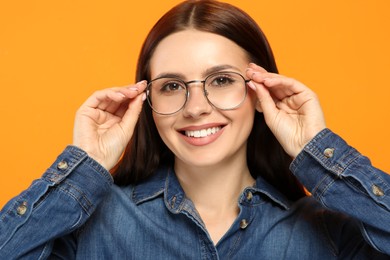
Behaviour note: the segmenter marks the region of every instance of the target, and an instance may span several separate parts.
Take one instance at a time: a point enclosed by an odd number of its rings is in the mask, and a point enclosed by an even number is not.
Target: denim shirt
[[[291,202],[259,176],[255,185],[244,190],[238,199],[239,215],[225,234],[215,246],[192,202],[186,196],[172,168],[161,168],[148,180],[134,186],[119,187],[114,185],[110,173],[88,156],[84,151],[72,146],[67,147],[48,170],[25,191],[10,201],[0,212],[0,259],[43,259],[50,258],[73,259],[352,259],[390,259],[390,175],[372,167],[370,161],[328,129],[324,129],[310,142],[291,164],[291,170],[313,195]]]

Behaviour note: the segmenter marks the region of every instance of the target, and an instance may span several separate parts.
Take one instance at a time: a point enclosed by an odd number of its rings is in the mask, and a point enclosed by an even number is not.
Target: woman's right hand
[[[146,87],[146,81],[142,81],[134,85],[120,88],[113,88],[97,91],[85,101],[85,102],[78,110],[75,117],[73,144],[87,152],[89,156],[93,158],[108,170],[115,166],[133,134],[135,126],[142,108],[142,104],[146,97],[144,91]]]

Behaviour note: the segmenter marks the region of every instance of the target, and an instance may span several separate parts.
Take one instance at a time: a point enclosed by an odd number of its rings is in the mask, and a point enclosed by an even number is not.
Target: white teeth
[[[185,131],[185,135],[189,137],[201,138],[204,137],[217,133],[220,129],[221,131],[221,127],[214,127],[206,129],[191,131]]]

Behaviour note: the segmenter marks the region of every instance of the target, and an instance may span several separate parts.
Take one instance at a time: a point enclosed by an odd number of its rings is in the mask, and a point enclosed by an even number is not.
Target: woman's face
[[[244,101],[238,108],[231,110],[220,110],[212,106],[207,100],[203,92],[203,83],[190,83],[189,88],[189,98],[183,109],[171,115],[162,115],[153,113],[155,124],[162,139],[175,156],[175,163],[181,163],[185,165],[198,167],[209,166],[215,166],[221,163],[234,160],[246,160],[246,148],[247,140],[252,128],[255,110],[255,95],[250,89]],[[245,76],[245,70],[249,62],[246,52],[233,42],[226,38],[215,34],[189,29],[169,35],[159,43],[151,59],[150,66],[151,80],[164,75],[174,75],[186,82],[193,80],[204,80],[209,74],[224,71],[233,71]]]

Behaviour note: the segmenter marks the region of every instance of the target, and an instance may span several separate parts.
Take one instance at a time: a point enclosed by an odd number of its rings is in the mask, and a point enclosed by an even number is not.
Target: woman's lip
[[[178,129],[177,130],[178,132],[193,131],[201,130],[210,128],[219,127],[223,128],[226,124],[216,123],[209,123],[211,124],[207,124],[195,126],[189,126]]]
[[[185,135],[189,137],[203,138],[208,136],[211,135],[215,134],[223,128],[219,127],[213,127],[211,128],[204,129],[198,130],[188,130],[184,132]]]
[[[191,145],[196,146],[204,146],[214,142],[216,140],[221,136],[223,132],[226,125],[222,125],[218,124],[219,125],[212,124],[212,126],[210,125],[196,126],[184,128],[182,128],[187,130],[180,130],[180,135],[184,141]],[[218,129],[215,133],[205,136],[190,136],[186,135],[186,131],[197,131],[211,129],[213,128]]]

